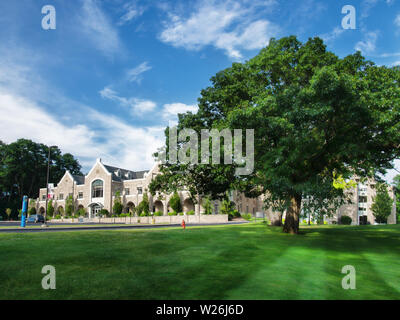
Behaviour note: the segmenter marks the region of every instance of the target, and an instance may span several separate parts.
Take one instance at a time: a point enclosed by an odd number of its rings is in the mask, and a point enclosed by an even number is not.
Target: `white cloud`
[[[102,98],[107,99],[118,102],[125,107],[129,107],[132,114],[135,115],[142,115],[145,113],[152,111],[157,107],[156,103],[150,100],[146,100],[133,97],[129,98],[119,96],[117,92],[108,87],[105,87],[99,92]]]
[[[92,166],[96,158],[101,157],[107,163],[129,169],[138,170],[150,169],[154,163],[152,155],[164,143],[163,126],[149,127],[136,127],[128,124],[114,116],[102,113],[89,107],[82,107],[81,112],[85,113],[84,122],[76,124],[65,121],[36,103],[26,98],[9,93],[4,88],[0,88],[0,121],[1,133],[0,140],[10,144],[20,138],[25,138],[48,145],[56,145],[64,152],[69,152],[78,158],[86,171]]]
[[[102,10],[98,1],[96,0],[83,0],[82,12],[79,18],[81,26],[82,32],[86,34],[89,40],[92,41],[96,48],[109,57],[110,57],[121,49],[121,45],[118,33],[106,15]]]
[[[125,12],[124,13],[121,17],[118,23],[118,25],[123,25],[140,16],[144,13],[145,9],[143,8],[145,7],[137,6],[136,1],[132,1],[128,3],[126,3],[123,7],[123,8]]]
[[[340,27],[335,27],[332,32],[322,35],[321,36],[322,39],[326,42],[330,42],[336,40],[342,34],[346,31],[346,30]]]
[[[131,82],[134,82],[141,83],[142,79],[142,77],[141,75],[145,72],[151,70],[152,68],[153,67],[149,66],[148,62],[144,62],[142,63],[136,67],[128,70],[127,73],[128,80]]]
[[[118,117],[100,112],[78,101],[70,99],[41,77],[41,72],[47,60],[45,56],[36,51],[32,52],[22,46],[14,47],[0,44],[0,140],[8,143],[13,142],[20,138],[30,139],[36,142],[59,146],[63,153],[69,152],[78,158],[83,167],[83,171],[87,172],[94,163],[96,158],[101,157],[106,163],[134,170],[150,169],[154,163],[152,155],[164,140],[163,132],[164,128],[160,126],[145,127],[132,125]],[[144,104],[144,100],[136,99],[138,108],[148,109],[155,107],[150,103]],[[113,90],[104,90],[103,94],[113,96]]]
[[[166,104],[163,106],[162,117],[165,121],[168,121],[169,125],[169,126],[173,126],[177,124],[178,116],[178,114],[183,113],[190,112],[194,113],[198,111],[198,106],[196,105],[188,105],[181,103],[173,103],[169,104]]]
[[[20,138],[26,138],[50,145],[57,145],[61,147],[64,152],[69,152],[80,157],[90,157],[99,152],[99,149],[95,147],[92,141],[94,134],[86,125],[66,125],[61,122],[41,108],[35,103],[27,99],[10,94],[1,89],[0,92],[0,126],[2,129],[1,139],[8,143],[12,142]]]
[[[375,51],[376,47],[376,42],[378,38],[378,33],[377,31],[375,32],[369,32],[365,34],[365,40],[361,41],[360,41],[356,44],[355,49],[360,51],[365,54],[373,53]]]
[[[88,109],[88,117],[95,123],[98,129],[97,134],[106,139],[101,144],[104,151],[100,156],[105,163],[128,169],[139,170],[143,170],[150,169],[155,163],[153,155],[163,144],[165,140],[164,135],[164,127],[160,126],[148,127],[136,127],[128,124],[113,116],[99,112],[93,109]]]
[[[396,17],[394,22],[396,26],[397,25],[399,28],[400,26],[400,15],[399,13]]]
[[[189,17],[183,17],[179,15],[169,14],[169,20],[166,24],[165,28],[160,35],[160,40],[176,47],[182,47],[188,50],[199,50],[206,46],[211,45],[217,48],[225,51],[228,56],[234,59],[238,59],[242,58],[242,50],[260,49],[269,43],[269,39],[278,32],[278,27],[266,19],[254,19],[254,13],[256,6],[252,6],[250,2],[229,1],[225,2],[207,1],[203,1]],[[275,1],[265,1],[264,6],[271,6]]]

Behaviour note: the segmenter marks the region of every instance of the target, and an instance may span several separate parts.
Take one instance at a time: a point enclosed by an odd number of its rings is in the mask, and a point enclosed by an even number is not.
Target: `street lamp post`
[[[47,169],[46,186],[46,200],[45,211],[44,222],[43,226],[46,227],[47,227],[47,216],[48,206],[49,188],[49,179],[50,161],[50,153],[51,149],[57,147],[55,146],[50,146],[48,150],[48,160]]]

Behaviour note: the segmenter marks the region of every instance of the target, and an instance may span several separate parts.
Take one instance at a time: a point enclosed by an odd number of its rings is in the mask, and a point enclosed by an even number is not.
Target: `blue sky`
[[[70,152],[77,156],[86,172],[99,156],[106,163],[131,169],[149,169],[153,164],[152,153],[163,143],[163,129],[168,123],[176,121],[178,112],[195,111],[200,91],[209,85],[210,76],[238,61],[244,61],[254,56],[273,37],[277,38],[293,34],[303,41],[316,35],[324,38],[330,50],[343,57],[360,49],[366,57],[380,65],[400,65],[400,0],[319,1],[315,0],[242,0],[222,1],[202,0],[196,1],[180,0],[176,1],[68,0],[3,0],[0,4],[0,139],[8,143],[22,137],[49,144],[56,144],[65,152]],[[53,5],[56,10],[56,30],[43,30],[41,22],[44,15],[41,11],[44,5]],[[341,12],[344,5],[353,5],[356,9],[356,30],[344,30],[341,25],[344,16]]]

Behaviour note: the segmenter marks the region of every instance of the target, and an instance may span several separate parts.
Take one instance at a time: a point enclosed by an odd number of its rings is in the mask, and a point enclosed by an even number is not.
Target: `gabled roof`
[[[112,175],[112,180],[114,181],[121,182],[125,180],[129,180],[140,179],[144,178],[144,175],[149,172],[148,170],[142,171],[136,171],[128,170],[120,168],[107,165],[104,165],[107,171],[111,173]]]

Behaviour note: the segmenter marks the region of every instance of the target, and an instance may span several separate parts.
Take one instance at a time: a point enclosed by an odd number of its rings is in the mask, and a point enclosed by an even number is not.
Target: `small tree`
[[[86,210],[84,208],[80,208],[79,210],[78,208],[77,215],[80,216],[85,216],[86,214]]]
[[[181,212],[183,211],[182,208],[181,200],[177,191],[175,191],[173,195],[170,199],[169,204],[170,202],[170,207],[176,212]]]
[[[54,213],[55,209],[53,205],[53,200],[50,200],[48,203],[47,211],[47,215],[51,217],[54,217]]]
[[[101,209],[98,214],[103,217],[104,216],[108,217],[109,215],[110,217],[110,214],[108,210],[106,209]]]
[[[139,204],[137,210],[137,215],[140,216],[143,214],[146,216],[148,216],[150,211],[149,208],[149,202],[147,193],[146,191],[143,195],[143,199]]]
[[[113,208],[113,213],[119,216],[122,212],[123,208],[123,206],[121,202],[120,193],[120,191],[117,191],[115,196]]]
[[[7,208],[6,211],[6,215],[8,216],[8,220],[10,220],[10,218],[12,211],[10,208]]]
[[[207,197],[205,198],[204,198],[203,202],[204,214],[208,215],[212,214],[212,207],[211,200]]]
[[[371,207],[374,216],[377,223],[387,223],[387,220],[392,210],[393,201],[390,197],[387,188],[388,187],[384,184],[378,184],[377,187],[377,191],[376,195],[373,200],[374,201]]]
[[[75,213],[74,212],[73,197],[72,196],[68,196],[66,200],[65,211],[66,216],[71,216]]]
[[[226,214],[228,215],[232,213],[234,209],[234,203],[232,201],[231,202],[227,196],[222,201],[221,208],[221,212],[222,214]]]

